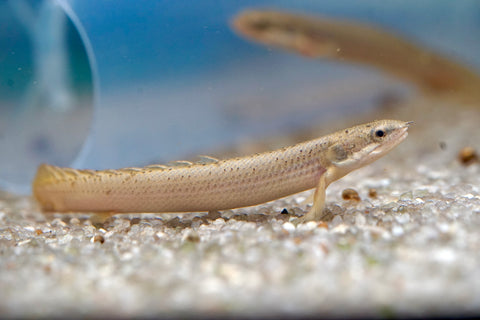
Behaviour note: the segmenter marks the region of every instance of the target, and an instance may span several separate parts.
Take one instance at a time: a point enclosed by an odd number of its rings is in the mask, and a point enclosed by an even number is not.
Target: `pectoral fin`
[[[318,221],[324,218],[325,197],[326,191],[326,176],[324,173],[320,178],[313,196],[314,196],[313,201],[313,205],[309,212],[300,219],[303,221]]]

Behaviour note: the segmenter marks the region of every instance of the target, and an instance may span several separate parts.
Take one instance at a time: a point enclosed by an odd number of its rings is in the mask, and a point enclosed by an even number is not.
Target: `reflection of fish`
[[[33,182],[33,191],[36,198],[45,210],[63,212],[67,211],[100,212],[190,212],[219,210],[256,205],[295,193],[316,187],[313,209],[305,216],[305,220],[314,220],[322,218],[325,199],[325,189],[332,182],[355,170],[372,162],[384,155],[406,138],[409,123],[393,120],[383,120],[353,127],[313,140],[275,151],[222,161],[205,158],[198,165],[186,162],[173,166],[156,166],[98,171],[61,168],[48,165],[41,165]]]
[[[272,11],[246,11],[236,16],[232,23],[233,28],[243,36],[263,44],[283,48],[310,57],[316,58],[321,57],[332,58],[345,62],[350,62],[370,65],[386,71],[396,76],[412,82],[427,91],[442,92],[448,92],[467,97],[472,96],[478,97],[478,89],[480,85],[480,77],[465,67],[437,54],[422,48],[398,36],[376,28],[358,23]]]

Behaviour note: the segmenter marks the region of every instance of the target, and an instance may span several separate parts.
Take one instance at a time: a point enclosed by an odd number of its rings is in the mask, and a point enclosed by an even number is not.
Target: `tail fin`
[[[61,168],[53,166],[46,164],[41,164],[38,168],[35,176],[32,183],[32,189],[34,192],[40,188],[58,181],[58,172]]]
[[[41,164],[38,168],[35,176],[32,182],[32,189],[35,199],[39,202],[41,206],[44,211],[52,211],[54,208],[52,203],[48,199],[48,192],[45,192],[45,188],[55,184],[59,181],[59,174],[62,169],[58,167],[53,166],[46,164]]]

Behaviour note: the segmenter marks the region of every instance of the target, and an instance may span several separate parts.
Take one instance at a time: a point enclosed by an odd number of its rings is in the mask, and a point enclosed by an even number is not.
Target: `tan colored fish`
[[[33,194],[44,210],[60,212],[157,212],[197,212],[228,209],[256,205],[316,187],[313,206],[309,213],[304,216],[304,220],[322,220],[325,201],[325,190],[331,182],[382,157],[406,138],[409,122],[393,120],[382,120],[345,129],[323,137],[274,151],[226,160],[217,160],[207,158],[195,164],[185,162],[172,166],[164,166],[160,165],[141,168],[128,168],[116,170],[79,170],[48,165],[41,165],[33,182]]]
[[[284,49],[312,58],[330,58],[340,61],[375,67],[395,76],[415,84],[426,92],[443,93],[448,93],[467,100],[477,102],[480,98],[480,77],[473,70],[437,53],[419,46],[410,41],[399,36],[376,27],[355,22],[285,12],[264,10],[248,10],[237,15],[232,22],[232,26],[240,35],[259,43]]]

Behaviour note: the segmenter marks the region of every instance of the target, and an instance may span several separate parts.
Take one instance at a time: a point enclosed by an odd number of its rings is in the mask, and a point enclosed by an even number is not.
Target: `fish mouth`
[[[259,33],[252,25],[262,20],[258,13],[254,11],[246,11],[239,14],[230,22],[233,29],[242,35],[254,38],[258,37]]]
[[[383,143],[379,145],[375,149],[372,153],[374,155],[379,155],[387,153],[399,144],[404,140],[405,140],[408,135],[408,130],[409,126],[414,122],[409,121],[411,122],[406,122],[404,126],[394,131],[388,140]]]
[[[413,121],[407,121],[409,122],[405,122],[403,126],[395,130],[394,131],[390,139],[388,140],[392,141],[399,140],[398,142],[400,142],[404,140],[408,135],[408,130],[411,124],[413,124]]]
[[[409,129],[408,125],[400,129],[399,133],[397,134],[398,136],[398,141],[399,139],[398,143],[402,142],[408,135],[408,127]],[[395,140],[395,138],[391,139],[394,140]]]
[[[409,122],[405,122],[404,127],[401,128],[399,133],[401,141],[403,141],[408,135],[408,130],[410,126],[415,122],[412,121],[407,121]]]

